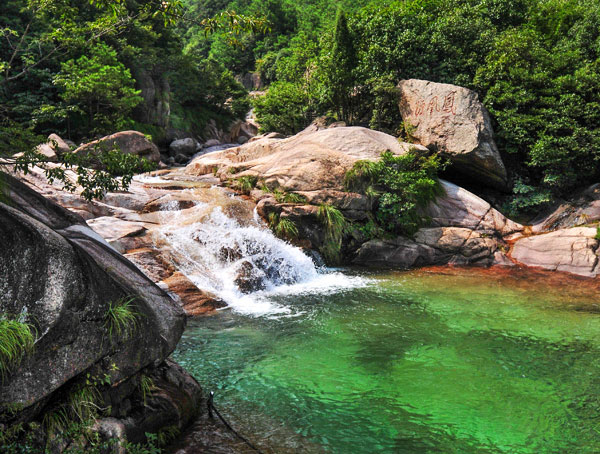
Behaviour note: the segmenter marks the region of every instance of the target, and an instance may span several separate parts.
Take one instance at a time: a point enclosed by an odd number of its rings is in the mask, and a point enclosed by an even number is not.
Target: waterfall
[[[300,249],[274,236],[258,217],[249,203],[231,196],[227,197],[213,195],[209,202],[196,201],[194,208],[179,210],[177,201],[164,202],[160,216],[161,223],[156,240],[162,251],[167,251],[171,261],[177,269],[187,276],[198,288],[212,292],[225,301],[232,308],[240,312],[259,315],[267,313],[288,312],[287,308],[273,300],[273,296],[309,292],[328,292],[341,287],[357,286],[354,279],[328,269],[318,269],[310,258]]]

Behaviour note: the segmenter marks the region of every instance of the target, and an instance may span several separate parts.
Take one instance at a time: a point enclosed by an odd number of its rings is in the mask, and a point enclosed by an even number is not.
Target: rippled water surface
[[[563,282],[559,279],[469,270],[449,272],[427,271],[373,275],[361,276],[362,286],[321,293],[280,292],[269,297],[286,312],[250,316],[227,310],[214,317],[191,321],[174,357],[194,374],[206,390],[215,390],[215,403],[231,422],[267,452],[280,453],[600,453],[600,314],[598,292],[584,281]]]

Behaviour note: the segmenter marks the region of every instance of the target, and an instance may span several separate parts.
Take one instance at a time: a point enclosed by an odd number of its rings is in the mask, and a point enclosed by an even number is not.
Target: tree
[[[110,128],[122,129],[127,126],[130,112],[141,102],[140,91],[134,88],[135,82],[129,71],[122,63],[118,61],[116,51],[105,43],[97,43],[90,49],[89,56],[85,54],[75,60],[71,59],[61,64],[61,72],[54,78],[53,83],[62,89],[60,96],[67,105],[67,112],[76,117],[74,124],[82,134],[90,134],[101,133]]]
[[[357,59],[352,36],[350,33],[346,17],[341,7],[337,14],[329,67],[326,76],[330,100],[332,106],[338,113],[339,119],[352,124],[353,117],[352,100],[355,83],[355,69],[357,65]]]

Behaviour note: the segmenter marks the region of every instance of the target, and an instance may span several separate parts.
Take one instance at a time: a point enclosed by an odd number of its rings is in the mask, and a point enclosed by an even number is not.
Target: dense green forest
[[[0,49],[0,116],[3,146],[14,142],[15,132],[58,133],[77,140],[129,127],[144,131],[160,143],[168,126],[200,134],[211,117],[223,125],[244,115],[249,107],[247,93],[236,79],[251,73],[257,74],[268,93],[253,100],[262,130],[294,134],[320,115],[328,115],[351,124],[367,126],[400,136],[405,133],[397,108],[396,82],[404,78],[418,78],[461,85],[476,90],[492,115],[498,143],[514,183],[514,193],[507,207],[513,211],[533,209],[597,179],[600,174],[600,6],[596,0],[415,0],[393,1],[317,0],[294,2],[287,0],[184,0],[173,14],[151,0],[104,1],[72,0],[8,0],[0,14],[1,31],[4,42]],[[203,19],[234,13],[268,21],[269,28],[251,27],[240,29],[238,20],[228,20],[218,31],[207,27]]]

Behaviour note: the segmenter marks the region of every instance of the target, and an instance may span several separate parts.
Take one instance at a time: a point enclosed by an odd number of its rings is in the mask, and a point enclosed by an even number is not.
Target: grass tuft
[[[258,178],[256,176],[246,175],[241,177],[230,180],[230,187],[243,193],[247,195],[255,188],[258,182]]]
[[[0,319],[0,379],[4,380],[9,373],[21,363],[22,359],[33,351],[36,335],[33,326],[18,320],[12,320],[2,316]]]
[[[317,218],[325,228],[326,233],[325,242],[321,250],[326,260],[332,263],[339,263],[343,236],[348,227],[347,221],[341,211],[330,205],[320,204],[317,214]]]
[[[139,316],[133,304],[135,298],[122,298],[114,302],[109,303],[109,307],[105,315],[105,327],[108,332],[110,339],[117,337],[129,338],[137,329],[139,324],[138,320]]]

